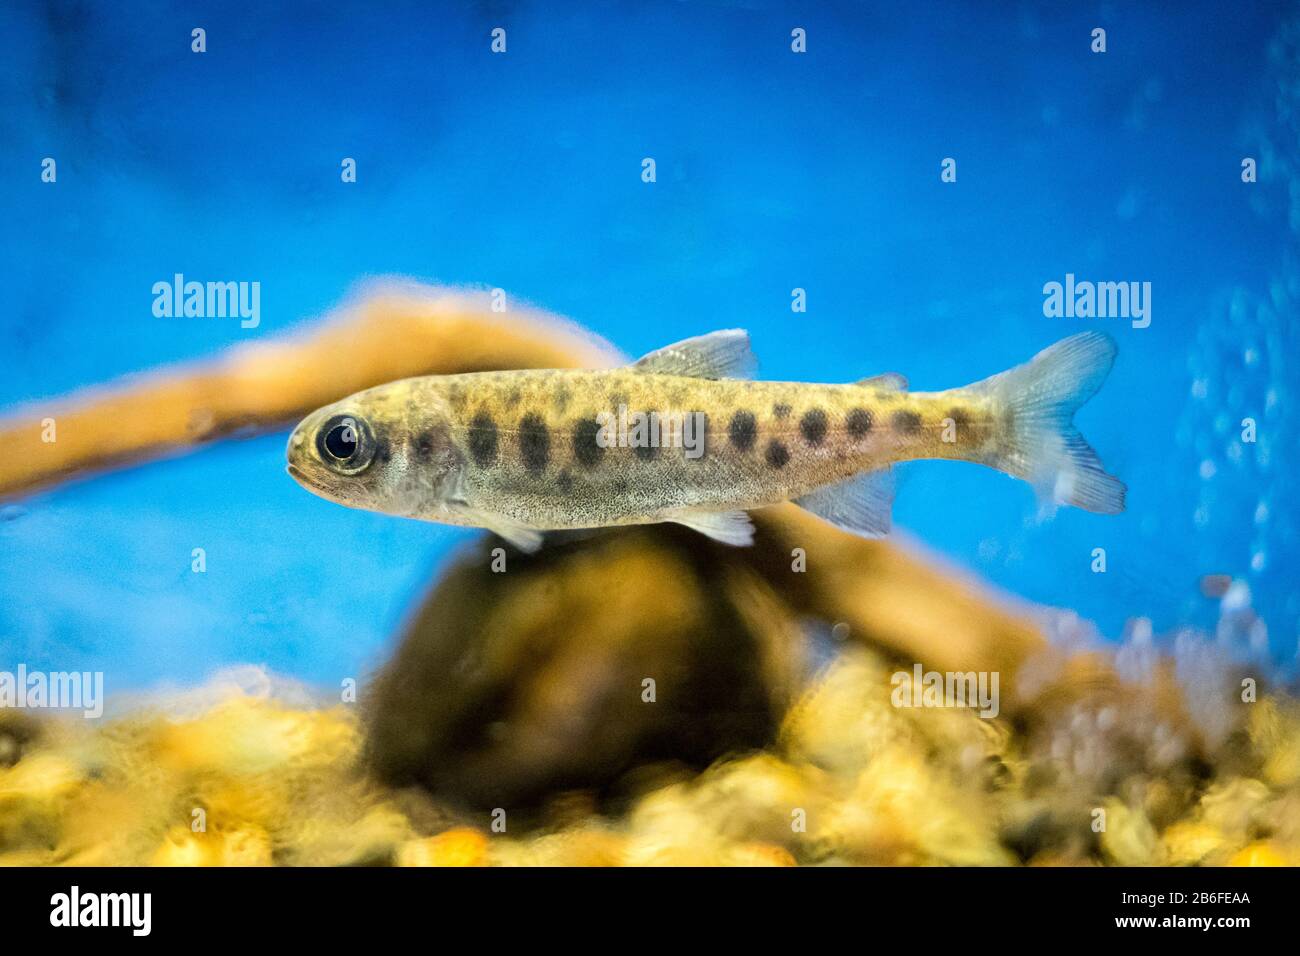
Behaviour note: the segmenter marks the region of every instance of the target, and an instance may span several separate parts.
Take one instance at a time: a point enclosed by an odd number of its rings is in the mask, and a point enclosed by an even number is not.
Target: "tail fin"
[[[1125,484],[1105,472],[1099,458],[1072,423],[1073,413],[1097,391],[1111,369],[1118,348],[1109,335],[1099,332],[1084,332],[1055,343],[1022,365],[970,386],[989,395],[1005,424],[997,449],[987,464],[1029,482],[1054,501],[1097,513],[1114,514],[1124,510]]]

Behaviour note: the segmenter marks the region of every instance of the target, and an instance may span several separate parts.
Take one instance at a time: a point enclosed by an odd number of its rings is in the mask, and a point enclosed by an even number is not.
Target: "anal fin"
[[[794,503],[840,528],[865,537],[880,537],[890,531],[893,494],[893,478],[889,468],[859,474],[840,482],[822,487],[794,500]]]

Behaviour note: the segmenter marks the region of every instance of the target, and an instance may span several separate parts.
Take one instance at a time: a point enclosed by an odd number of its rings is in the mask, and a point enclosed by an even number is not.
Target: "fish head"
[[[304,488],[321,497],[349,507],[411,517],[451,521],[462,472],[463,454],[454,442],[451,413],[436,390],[413,380],[369,389],[310,413],[291,433],[286,450],[287,472]]]

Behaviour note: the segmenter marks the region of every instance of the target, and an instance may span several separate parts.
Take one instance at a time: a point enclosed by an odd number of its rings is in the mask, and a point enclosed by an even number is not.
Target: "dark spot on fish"
[[[375,449],[374,460],[382,464],[389,462],[391,458],[391,446],[388,437],[382,433],[375,436]]]
[[[776,419],[784,419],[788,417],[792,410],[792,406],[784,403],[778,403],[773,406],[773,414]]]
[[[767,447],[765,456],[767,464],[776,469],[781,469],[789,462],[790,456],[789,452],[784,443],[778,440],[772,440]]]
[[[435,445],[431,433],[422,433],[415,436],[414,447],[414,454],[417,462],[426,463],[431,460],[434,452]]]
[[[891,419],[891,427],[897,432],[910,435],[918,432],[921,427],[921,417],[917,412],[907,409],[900,409],[894,413]]]
[[[453,385],[449,387],[448,394],[449,399],[453,407],[458,408],[463,407],[465,400],[465,396],[463,388],[458,385]]]
[[[749,451],[754,445],[757,435],[757,425],[755,416],[750,411],[740,410],[733,415],[729,427],[729,436],[731,445],[739,451],[744,452]]]
[[[574,482],[572,474],[566,469],[561,471],[556,480],[557,486],[560,491],[565,494],[569,493],[572,489]]]
[[[802,435],[806,442],[814,447],[821,445],[825,438],[828,426],[828,417],[826,412],[818,407],[808,411],[802,416],[799,427]]]
[[[526,470],[535,477],[541,474],[547,467],[550,457],[550,435],[545,421],[535,413],[528,413],[521,419],[519,433],[520,451]]]
[[[869,432],[873,425],[873,417],[871,412],[864,408],[854,408],[847,414],[846,425],[849,434],[853,439],[861,438]]]
[[[612,489],[615,494],[623,494],[628,490],[629,486],[627,479],[623,478],[619,478],[612,484]]]
[[[581,418],[575,425],[573,433],[573,447],[574,455],[578,462],[584,466],[591,467],[599,463],[604,454],[606,449],[599,444],[598,437],[602,426],[593,418]]]
[[[471,420],[468,432],[469,449],[477,466],[482,469],[490,467],[496,460],[498,448],[498,429],[494,420],[486,411],[481,411]]]
[[[504,398],[504,403],[508,409],[512,409],[518,405],[521,400],[521,390],[519,386],[514,386],[508,390]]]
[[[660,450],[657,444],[652,441],[652,435],[650,429],[651,416],[659,417],[653,412],[644,412],[645,429],[642,434],[644,438],[643,443],[633,445],[633,449],[637,458],[645,463],[655,460],[659,455]],[[660,443],[667,441],[667,430],[660,421],[659,438]],[[629,440],[633,438],[633,426],[629,424]],[[629,423],[632,421],[632,413],[629,413]]]
[[[970,422],[970,417],[965,409],[958,407],[950,408],[946,416],[951,420],[953,431],[951,438],[952,441],[960,440],[963,436],[963,431]],[[950,437],[947,431],[947,425],[945,422],[945,432],[944,437],[948,441]]]

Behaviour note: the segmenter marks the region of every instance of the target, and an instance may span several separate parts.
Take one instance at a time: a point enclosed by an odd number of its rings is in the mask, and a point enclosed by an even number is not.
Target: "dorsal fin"
[[[749,378],[753,376],[757,363],[750,346],[748,333],[741,329],[728,329],[686,339],[647,354],[630,366],[636,371],[711,379],[728,378]]]
[[[900,373],[889,372],[859,380],[856,384],[877,389],[883,391],[907,391],[909,384],[907,378]]]

